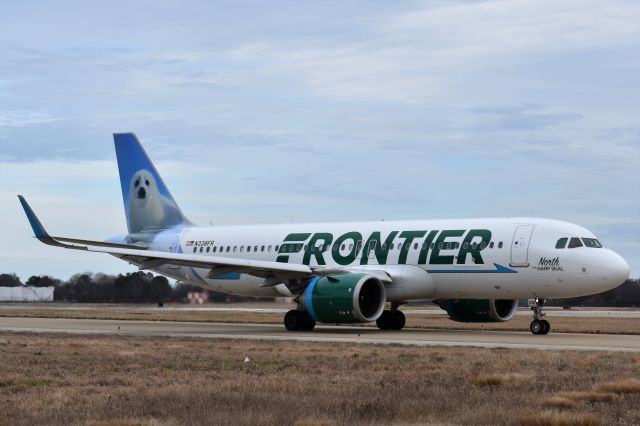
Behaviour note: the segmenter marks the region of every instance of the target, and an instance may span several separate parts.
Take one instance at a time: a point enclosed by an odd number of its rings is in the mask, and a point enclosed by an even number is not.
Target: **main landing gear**
[[[290,310],[285,314],[284,319],[284,324],[287,330],[292,331],[309,331],[313,330],[316,324],[316,321],[312,319],[306,311],[298,310]]]
[[[550,323],[542,318],[545,314],[542,312],[546,299],[542,298],[536,298],[534,303],[530,303],[531,309],[533,313],[534,320],[530,323],[530,330],[533,334],[538,335],[545,335],[549,333],[550,329]]]
[[[391,310],[384,310],[382,314],[376,321],[378,328],[382,330],[401,330],[405,326],[406,322],[406,318],[403,312],[398,309],[398,305],[393,304],[391,307]]]

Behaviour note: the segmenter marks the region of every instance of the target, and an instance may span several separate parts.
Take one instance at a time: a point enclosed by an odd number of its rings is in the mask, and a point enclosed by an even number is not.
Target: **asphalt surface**
[[[383,331],[368,327],[332,326],[317,326],[313,332],[288,332],[282,325],[151,321],[72,319],[30,318],[4,317],[0,320],[0,331],[87,334],[187,337],[222,339],[281,340],[358,343],[363,344],[392,344],[422,346],[432,346],[530,349],[551,350],[574,350],[597,351],[640,352],[640,336],[633,335],[583,334],[562,333],[537,336],[527,332],[407,329],[400,331]]]
[[[274,313],[283,314],[294,307],[268,307],[267,303],[258,307],[244,306],[237,307],[231,306],[193,306],[167,305],[161,308],[154,305],[100,304],[27,303],[13,302],[11,303],[0,303],[0,309],[6,311],[27,309],[32,310],[73,311],[104,311],[127,312],[159,312],[163,311],[202,312],[235,312],[258,313]],[[580,308],[565,310],[555,307],[547,307],[544,311],[548,317],[581,317],[604,318],[640,318],[640,309],[616,309]],[[401,310],[407,315],[447,315],[445,311],[437,307],[423,308],[408,307]],[[531,316],[531,310],[527,308],[520,308],[515,315],[524,316]]]

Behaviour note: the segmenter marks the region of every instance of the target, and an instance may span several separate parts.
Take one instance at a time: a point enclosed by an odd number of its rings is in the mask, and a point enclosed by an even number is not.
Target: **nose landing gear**
[[[543,312],[543,307],[547,299],[541,298],[537,298],[532,301],[529,301],[529,305],[533,313],[534,320],[530,323],[530,330],[533,334],[538,335],[545,335],[549,333],[550,329],[550,323],[542,318],[545,314]]]

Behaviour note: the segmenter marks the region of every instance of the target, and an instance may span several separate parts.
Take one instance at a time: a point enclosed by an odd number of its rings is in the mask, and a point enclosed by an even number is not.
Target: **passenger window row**
[[[235,253],[239,251],[240,253],[247,252],[279,252],[280,245],[262,245],[260,246],[256,245],[254,246],[221,246],[193,247],[193,253]],[[295,244],[297,245],[285,244],[282,251],[294,253],[302,251],[307,251],[309,245]],[[437,244],[439,250],[456,250],[460,248],[460,242],[441,242]],[[409,243],[392,243],[388,246],[390,250],[408,250],[411,248]],[[345,251],[348,245],[349,251],[353,250],[354,244],[333,245],[332,249],[335,253],[339,250]],[[421,251],[433,250],[437,247],[433,241],[430,245],[422,244]],[[322,251],[327,251],[329,245],[320,245],[311,248],[313,252]],[[470,245],[473,250],[479,247],[484,250],[487,246],[486,241],[479,244],[475,242]],[[376,240],[370,243],[370,250],[375,250],[376,246]],[[357,242],[357,251],[361,250],[363,243],[361,240]],[[418,251],[420,244],[418,243],[413,243],[413,249]],[[469,248],[468,241],[462,244],[464,250]],[[490,249],[494,249],[494,241],[487,244]],[[503,246],[503,242],[501,241],[496,245],[500,250]],[[382,243],[381,250],[387,250],[387,245]]]

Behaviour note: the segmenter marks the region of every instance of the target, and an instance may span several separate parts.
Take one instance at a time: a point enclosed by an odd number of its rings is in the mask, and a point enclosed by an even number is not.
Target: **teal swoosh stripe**
[[[459,269],[431,270],[427,269],[427,273],[516,273],[519,271],[514,270],[498,264],[497,263],[493,263],[496,269]]]

